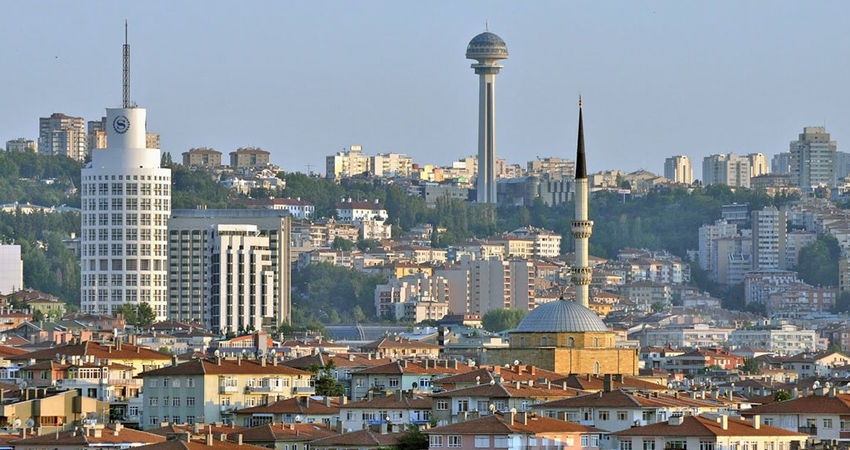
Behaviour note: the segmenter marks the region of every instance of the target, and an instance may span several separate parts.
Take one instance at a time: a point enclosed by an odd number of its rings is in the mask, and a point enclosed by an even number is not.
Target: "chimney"
[[[567,381],[563,381],[562,384],[562,388],[563,390],[567,390],[568,389],[568,385]]]
[[[191,435],[187,430],[186,432],[180,433],[178,436],[178,440],[184,442],[190,442],[191,440]]]
[[[199,422],[195,422],[193,426],[193,433],[196,434],[200,434],[202,427],[201,429],[201,425]]]
[[[795,399],[799,397],[799,391],[797,387],[794,387],[791,393],[792,399]]]
[[[684,418],[683,416],[679,415],[674,415],[669,418],[668,423],[669,425],[676,426],[682,425]]]
[[[176,355],[172,355],[171,361],[171,365],[176,367],[178,359]]]
[[[208,446],[212,447],[213,445],[213,436],[211,432],[209,432],[205,437],[205,445]]]
[[[219,356],[217,356],[216,359],[216,365],[221,366],[222,358]]]
[[[240,433],[236,435],[236,444],[240,446],[243,445],[243,435]]]
[[[325,405],[326,407],[330,407],[331,405],[331,397],[327,395],[325,397]]]
[[[530,379],[529,379],[527,383],[529,387],[533,387],[534,384],[534,380]]]
[[[527,412],[523,412],[519,414],[519,422],[524,425],[527,425],[528,421],[528,414]]]
[[[734,393],[732,389],[730,388],[728,392],[728,397],[729,401],[733,401],[733,397]]]
[[[309,409],[310,405],[310,396],[305,396],[305,408]]]
[[[114,431],[116,436],[122,431],[123,427],[122,423],[118,422],[117,421],[114,425]]]
[[[515,415],[516,414],[512,411],[510,411],[508,417],[508,424],[510,425],[514,425]]]
[[[536,367],[533,365],[529,366],[528,368],[531,375],[536,375]]]
[[[266,367],[266,358],[262,357],[260,359],[260,363],[261,367]]]
[[[605,374],[603,380],[603,391],[606,392],[611,392],[613,389],[613,379],[612,374]]]
[[[761,420],[760,415],[756,414],[757,415],[754,415],[752,419],[753,421],[753,428],[756,429],[760,429],[761,424]]]
[[[516,389],[520,389],[520,381],[516,381],[515,383],[515,387]]]
[[[724,430],[728,430],[728,415],[724,414],[722,415],[721,416],[721,428]]]

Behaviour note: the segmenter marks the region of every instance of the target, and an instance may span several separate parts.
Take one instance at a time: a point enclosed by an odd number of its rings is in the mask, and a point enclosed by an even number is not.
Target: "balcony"
[[[817,434],[817,427],[815,426],[800,426],[802,427],[798,427],[798,432],[808,434],[812,436],[816,436]]]
[[[309,387],[293,387],[291,392],[295,395],[315,395],[315,387],[311,387],[307,386]]]
[[[219,393],[224,394],[233,394],[238,392],[238,387],[234,385],[220,385]]]
[[[251,386],[246,386],[246,391],[250,393],[281,393],[285,392],[288,388],[281,385],[276,385],[263,384],[259,385]]]

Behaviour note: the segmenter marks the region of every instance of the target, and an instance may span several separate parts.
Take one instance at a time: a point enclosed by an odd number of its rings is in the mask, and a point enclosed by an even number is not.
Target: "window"
[[[399,378],[393,377],[388,379],[388,384],[390,388],[397,388],[399,385]]]
[[[619,441],[619,450],[632,450],[632,441],[630,440]]]
[[[626,411],[617,411],[617,419],[618,421],[622,421],[627,420],[628,414]]]
[[[828,429],[832,429],[833,427],[833,421],[830,417],[829,419],[823,419],[823,428]]]
[[[608,411],[598,411],[597,416],[598,416],[598,420],[606,421],[609,420],[610,416],[610,412]]]
[[[840,422],[840,430],[841,432],[845,432],[850,431],[850,421],[842,420]]]
[[[150,425],[155,425],[159,426],[160,423],[159,420],[158,416],[151,416],[149,421]]]
[[[467,400],[458,400],[457,406],[458,404],[457,411],[460,412],[464,412],[469,411],[469,401]]]
[[[186,397],[186,406],[195,406],[195,397]]]
[[[188,415],[186,419],[187,424],[192,425],[194,425],[195,421],[195,416],[193,415]]]
[[[187,378],[186,381],[186,387],[195,387],[195,380],[191,378]]]
[[[436,401],[436,409],[439,410],[448,410],[449,408],[449,404],[448,400],[442,400],[442,399]]]
[[[673,441],[669,441],[666,447],[668,449],[679,449],[683,450],[687,448],[686,445],[686,441],[682,440],[671,440]]]
[[[448,444],[447,446],[451,448],[458,448],[462,446],[462,437],[458,435],[449,435],[448,438]]]
[[[700,450],[714,450],[715,446],[714,442],[705,441],[701,441],[700,444]],[[752,450],[755,450],[755,448],[752,448]],[[746,449],[746,445],[745,443],[745,447]]]
[[[642,420],[648,423],[652,421],[654,415],[652,410],[646,410],[642,412]]]
[[[653,440],[644,440],[643,443],[643,450],[655,450],[655,441]]]
[[[475,447],[478,448],[489,448],[490,446],[490,437],[488,436],[475,436]]]
[[[582,448],[590,447],[589,446],[589,436],[587,435],[582,435],[581,438],[581,444]]]
[[[172,406],[177,407],[179,407],[181,402],[180,401],[180,397],[173,397],[172,400]]]
[[[429,443],[430,447],[442,447],[443,445],[443,436],[441,435],[431,435],[429,439]]]
[[[158,406],[158,397],[150,397],[149,401],[149,405],[152,406]]]
[[[494,439],[494,446],[497,447],[505,448],[509,446],[509,438],[506,436],[495,436]]]

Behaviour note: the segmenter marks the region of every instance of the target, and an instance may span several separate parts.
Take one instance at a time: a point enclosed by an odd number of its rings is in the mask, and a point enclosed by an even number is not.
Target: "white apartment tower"
[[[830,135],[826,132],[825,127],[805,127],[804,132],[799,135],[799,140],[791,142],[790,147],[791,158],[790,165],[792,182],[805,191],[817,186],[835,187],[836,183],[836,160],[837,146],[836,142],[830,140]]]
[[[664,176],[675,183],[679,183],[689,185],[693,183],[693,169],[690,158],[684,154],[667,158],[664,165]]]
[[[705,186],[716,184],[726,185],[732,187],[737,187],[750,188],[750,165],[748,157],[740,157],[733,153],[726,154],[716,154],[705,157],[703,161],[703,183]]]
[[[752,211],[752,224],[753,270],[785,269],[787,260],[786,251],[787,228],[785,212],[771,206],[758,211]]]
[[[466,53],[466,58],[476,60],[471,66],[479,77],[479,111],[478,144],[478,169],[476,187],[478,203],[497,203],[497,198],[495,142],[495,77],[502,67],[498,61],[508,58],[508,51],[505,42],[495,34],[487,31],[476,36],[469,42]]]
[[[167,220],[170,212],[171,170],[160,168],[160,149],[146,147],[146,110],[131,105],[129,99],[129,44],[124,43],[124,100],[122,108],[107,108],[107,125],[108,147],[92,151],[92,161],[82,170],[81,281],[81,308],[83,312],[111,314],[125,303],[139,304],[146,303],[151,306],[158,320],[165,320],[167,301]],[[85,138],[81,142],[85,149]]]
[[[59,113],[55,113],[48,117],[39,118],[39,136],[38,145],[39,153],[46,154],[57,154],[81,161],[86,158],[86,135],[84,119],[80,117],[74,117]]]
[[[275,316],[274,293],[274,275],[269,237],[262,234],[256,225],[242,225],[218,224],[211,228],[207,251],[210,263],[208,282],[210,317],[210,328],[218,332],[253,330],[263,330],[263,318]]]
[[[0,244],[0,295],[6,295],[15,292],[24,288],[23,283],[23,264],[21,256],[21,249],[20,245],[8,245]]]
[[[766,155],[762,153],[751,153],[746,156],[749,162],[750,168],[750,177],[754,177],[769,174],[771,168]]]
[[[721,219],[712,224],[703,225],[698,229],[699,263],[702,269],[706,271],[711,272],[715,270],[714,263],[716,259],[714,252],[716,249],[715,243],[718,239],[725,238],[731,238],[737,236],[737,225]]]

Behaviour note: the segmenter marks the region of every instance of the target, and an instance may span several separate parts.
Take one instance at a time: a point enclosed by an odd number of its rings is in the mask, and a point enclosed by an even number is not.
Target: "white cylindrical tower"
[[[576,165],[575,186],[575,219],[572,223],[571,231],[575,241],[575,264],[572,270],[571,280],[576,288],[576,301],[585,307],[589,307],[589,286],[592,280],[592,269],[589,264],[589,239],[592,233],[593,222],[588,219],[588,184],[583,133],[583,120],[580,102]]]
[[[467,46],[466,58],[477,60],[476,64],[470,65],[479,77],[479,125],[478,148],[478,166],[476,187],[478,203],[497,203],[497,195],[495,160],[495,77],[503,66],[499,65],[497,61],[508,58],[508,52],[505,42],[494,33],[484,32],[474,37]]]
[[[125,25],[125,43],[123,47],[123,108],[107,108],[107,148],[93,149],[91,162],[82,170],[81,179],[81,310],[87,313],[113,314],[124,304],[148,304],[154,312],[156,320],[165,320],[167,315],[167,221],[170,214],[171,170],[160,167],[160,150],[146,146],[146,110],[132,105],[129,98],[129,48]]]
[[[91,163],[82,170],[81,305],[82,312],[112,314],[125,303],[148,303],[159,320],[165,320],[167,313],[167,219],[170,214],[171,170],[160,167],[160,150],[146,148],[146,110],[141,108],[107,108],[107,148],[94,150]]]

